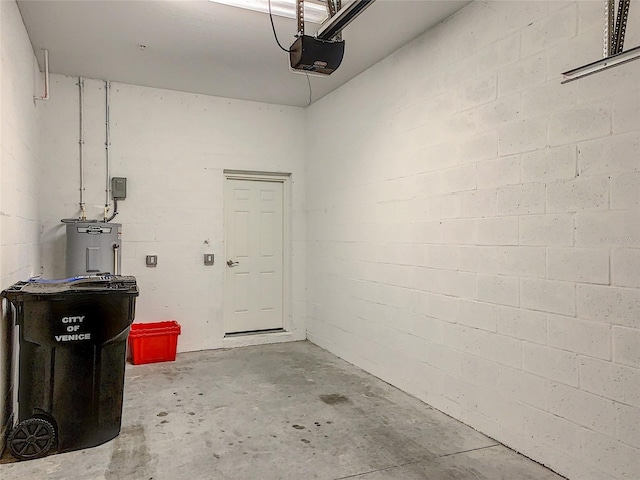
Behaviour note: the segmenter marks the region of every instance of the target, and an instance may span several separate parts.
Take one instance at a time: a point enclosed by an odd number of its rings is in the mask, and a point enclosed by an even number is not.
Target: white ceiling
[[[100,79],[219,96],[306,107],[309,100],[308,84],[304,75],[290,73],[288,66],[288,54],[279,49],[274,40],[268,15],[202,0],[157,0],[135,1],[97,0],[71,1],[49,0],[19,0],[18,4],[32,42],[41,60],[43,55],[37,49],[46,48],[50,50],[50,71],[54,73]],[[310,77],[314,101],[330,92],[466,5],[469,1],[445,0],[378,0],[343,31],[346,47],[343,63],[337,71],[327,78]],[[274,17],[281,44],[287,46],[293,41],[296,28],[296,20]],[[313,34],[318,27],[308,23],[306,34]]]

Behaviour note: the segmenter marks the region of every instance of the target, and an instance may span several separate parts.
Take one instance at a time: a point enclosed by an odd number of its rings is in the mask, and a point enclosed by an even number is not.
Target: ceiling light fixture
[[[321,24],[327,19],[328,15],[326,4],[323,0],[304,0],[304,12],[305,20],[312,23]],[[269,12],[268,0],[209,0],[213,2],[265,13]],[[296,0],[271,0],[271,9],[273,14],[279,16],[289,18],[296,19]]]

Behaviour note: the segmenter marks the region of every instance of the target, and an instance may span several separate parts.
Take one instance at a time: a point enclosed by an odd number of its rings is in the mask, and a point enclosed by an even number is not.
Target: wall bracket
[[[599,72],[634,60],[640,59],[640,46],[629,50],[597,61],[563,73],[563,79],[561,83],[567,83]]]
[[[563,84],[640,58],[640,46],[624,52],[623,48],[631,0],[619,0],[617,16],[615,20],[615,0],[605,0],[605,6],[604,15],[605,19],[603,39],[603,54],[604,58],[595,62],[582,66],[563,73],[563,80],[560,82]]]

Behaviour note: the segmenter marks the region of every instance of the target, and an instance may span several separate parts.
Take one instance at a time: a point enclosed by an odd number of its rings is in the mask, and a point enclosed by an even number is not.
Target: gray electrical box
[[[119,200],[126,199],[126,195],[127,179],[124,177],[112,177],[111,184],[112,198]]]
[[[101,273],[108,273],[116,275],[121,274],[121,224],[115,223],[91,222],[75,222],[66,224],[67,241],[66,252],[66,273],[68,277],[87,275]]]

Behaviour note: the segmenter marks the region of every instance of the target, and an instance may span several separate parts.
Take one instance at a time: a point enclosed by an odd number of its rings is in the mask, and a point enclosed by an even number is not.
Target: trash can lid
[[[48,280],[36,278],[31,279],[25,282],[18,282],[2,292],[2,296],[12,296],[19,293],[30,295],[41,295],[67,293],[112,292],[128,293],[137,295],[138,291],[135,277],[131,276],[103,275],[74,277],[65,279],[55,280]]]

